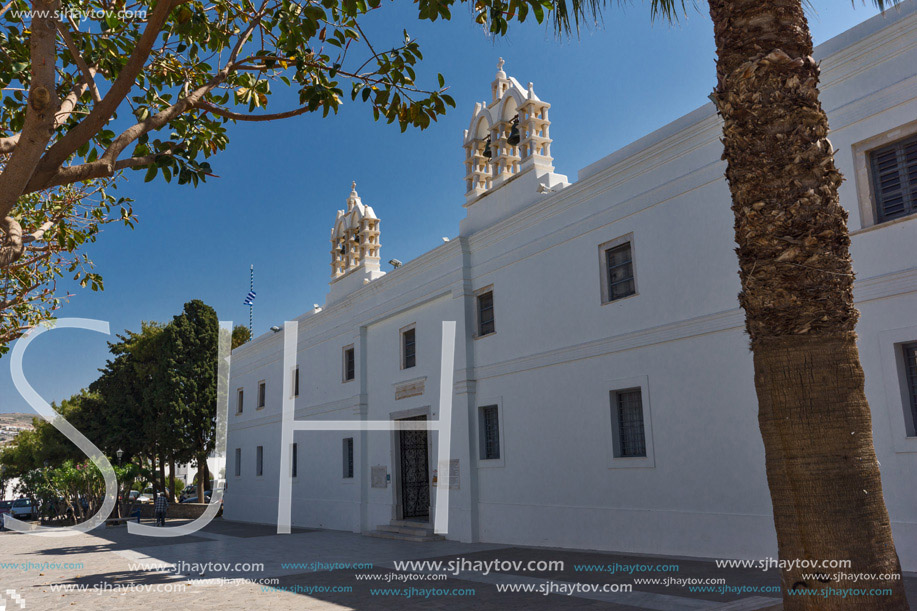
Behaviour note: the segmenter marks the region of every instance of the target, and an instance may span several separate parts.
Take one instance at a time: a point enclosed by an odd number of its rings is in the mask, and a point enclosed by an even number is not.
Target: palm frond
[[[883,11],[892,6],[902,3],[905,0],[871,0],[873,5],[880,10]],[[854,5],[856,4],[855,0],[851,0]],[[863,0],[863,4],[866,4],[866,0]]]
[[[599,23],[601,19],[601,11],[610,0],[552,0],[553,8],[553,23],[557,34],[569,34],[574,31],[579,32],[581,24],[587,21],[591,24]],[[660,19],[672,22],[677,22],[680,15],[685,15],[687,11],[687,0],[651,0],[651,16],[654,22]],[[877,8],[883,11],[904,2],[906,0],[861,0],[864,5],[870,2]],[[812,10],[812,0],[800,0],[806,9]],[[617,5],[625,4],[628,0],[617,0]],[[692,0],[691,4],[696,8],[696,0]],[[856,5],[856,0],[851,0],[852,5]]]
[[[594,24],[599,23],[601,18],[601,11],[610,0],[552,0],[553,8],[553,23],[558,34],[569,34],[574,31],[579,32],[581,24],[585,23]],[[651,0],[651,16],[654,21],[661,19],[676,23],[680,15],[687,14],[687,0]],[[618,5],[626,4],[628,0],[617,0]],[[691,4],[696,7],[696,0],[692,0]],[[889,1],[900,1],[898,0],[885,0]]]

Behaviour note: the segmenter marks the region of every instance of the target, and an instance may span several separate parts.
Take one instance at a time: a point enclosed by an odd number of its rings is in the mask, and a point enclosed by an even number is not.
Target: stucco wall
[[[723,178],[719,122],[710,104],[583,169],[573,185],[534,199],[523,211],[492,224],[482,221],[531,181],[525,173],[470,205],[462,236],[348,294],[326,310],[300,316],[298,358],[302,373],[296,419],[381,420],[422,412],[438,419],[440,327],[443,320],[457,320],[452,455],[460,461],[460,487],[451,491],[449,537],[456,539],[684,555],[761,558],[776,553],[749,351],[736,296],[738,290],[729,193]],[[870,217],[868,178],[862,173],[866,151],[877,142],[917,132],[917,13],[912,2],[899,11],[869,21],[821,46],[824,104],[829,113],[838,165],[847,178],[840,199],[850,215],[861,322],[858,331],[886,496],[903,568],[917,571],[917,438],[907,438],[894,353],[899,342],[917,340],[916,217],[875,227]],[[293,524],[364,532],[397,517],[397,458],[393,432],[297,432],[298,475],[293,484]],[[276,520],[282,384],[282,334],[268,334],[235,351],[232,363],[226,506],[226,519],[268,523]],[[610,390],[638,386],[644,391],[648,453],[646,460],[615,459],[612,451]],[[599,245],[631,234],[638,295],[602,305]],[[499,461],[478,461],[478,406],[499,404],[503,448]],[[493,284],[497,333],[474,338],[474,291]],[[417,335],[417,367],[401,370],[399,330],[414,323]],[[356,351],[356,381],[341,382],[341,349],[352,343]],[[342,478],[342,438],[354,437],[355,478]],[[390,486],[373,489],[367,480],[376,464],[393,474]],[[423,380],[423,394],[396,400],[397,384]],[[255,410],[258,380],[267,382],[267,407]],[[255,446],[264,445],[264,476],[255,477]],[[245,387],[245,412],[235,415],[235,390]],[[242,476],[233,475],[236,447],[243,451]],[[431,457],[439,440],[431,433]]]

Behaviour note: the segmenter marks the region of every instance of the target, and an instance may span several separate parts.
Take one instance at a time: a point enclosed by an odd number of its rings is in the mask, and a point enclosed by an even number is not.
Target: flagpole
[[[250,316],[249,317],[249,324],[250,336],[253,336],[253,300],[250,300],[249,303]],[[250,291],[253,291],[254,275],[254,268],[253,263],[250,267]]]

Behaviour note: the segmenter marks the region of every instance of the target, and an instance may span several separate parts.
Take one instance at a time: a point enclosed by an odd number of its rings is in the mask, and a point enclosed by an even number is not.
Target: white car
[[[31,500],[24,498],[13,501],[10,513],[12,517],[19,519],[30,519],[33,517],[34,509]]]

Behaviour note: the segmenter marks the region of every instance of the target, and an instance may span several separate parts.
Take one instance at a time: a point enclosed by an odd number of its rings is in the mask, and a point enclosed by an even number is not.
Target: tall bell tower
[[[372,207],[364,205],[356,190],[356,183],[352,182],[352,191],[347,199],[347,210],[338,210],[331,234],[331,277],[328,303],[338,300],[353,290],[372,280],[384,275],[380,268],[380,219],[376,216]]]
[[[556,192],[569,185],[565,176],[554,173],[551,145],[549,111],[551,105],[541,100],[535,93],[531,81],[526,88],[503,70],[504,60],[499,58],[496,75],[491,84],[491,102],[476,102],[469,128],[464,133],[466,201],[469,216],[462,222],[462,234],[473,232],[494,221],[518,211],[521,204],[526,206],[545,194]],[[488,213],[478,212],[482,208],[488,208]]]

